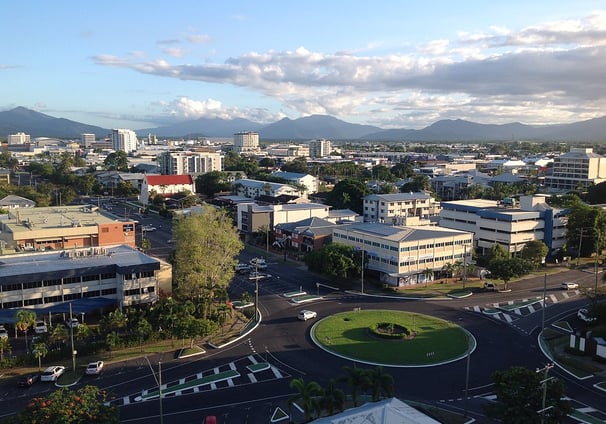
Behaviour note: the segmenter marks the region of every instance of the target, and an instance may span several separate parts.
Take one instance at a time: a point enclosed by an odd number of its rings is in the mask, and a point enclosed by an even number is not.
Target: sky
[[[317,114],[332,116],[347,122],[390,128],[421,129],[441,119],[462,119],[485,124],[522,123],[536,125],[577,122],[606,115],[606,1],[575,0],[473,1],[360,0],[252,1],[161,0],[47,1],[1,1],[2,39],[0,46],[0,112],[21,106],[46,114],[106,128],[150,128],[198,118],[242,118],[265,124]]]

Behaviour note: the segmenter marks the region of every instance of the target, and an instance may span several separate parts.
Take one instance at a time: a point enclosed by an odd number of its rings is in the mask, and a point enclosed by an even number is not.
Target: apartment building
[[[593,152],[592,148],[571,148],[570,151],[554,159],[552,175],[545,176],[545,187],[552,192],[564,192],[581,189],[586,191],[589,185],[596,184],[606,181],[606,158]]]
[[[220,153],[209,151],[200,152],[194,151],[181,151],[177,152],[171,151],[158,154],[158,163],[161,173],[167,175],[180,175],[187,174],[195,176],[209,172],[223,170],[223,158]]]
[[[401,218],[412,217],[427,218],[439,215],[440,204],[428,194],[423,192],[411,192],[409,193],[385,194],[373,194],[363,198],[363,214],[365,222],[394,223],[401,222]]]
[[[285,195],[300,197],[306,197],[306,192],[298,189],[288,184],[275,183],[264,181],[248,179],[239,179],[233,182],[233,189],[235,194],[254,199],[258,198],[262,196],[277,197]]]
[[[479,199],[442,202],[439,222],[440,226],[474,233],[474,245],[481,254],[485,254],[497,242],[513,255],[522,250],[526,243],[535,240],[541,240],[549,247],[549,256],[554,254],[566,243],[567,210],[553,208],[546,204],[543,196],[521,196],[519,205],[500,203],[496,201]]]
[[[30,144],[31,140],[30,134],[26,134],[22,132],[17,132],[19,133],[8,135],[7,139],[8,145],[19,145]]]
[[[446,264],[460,261],[465,264],[470,263],[471,259],[473,243],[473,233],[434,226],[408,227],[390,225],[375,223],[360,223],[356,224],[338,226],[333,229],[332,239],[334,243],[346,244],[362,252],[365,258],[365,268],[374,271],[379,275],[380,281],[396,287],[419,284],[433,279],[433,275],[429,275],[427,270],[440,271]]]
[[[310,194],[317,193],[319,185],[318,178],[308,174],[280,171],[275,171],[271,175],[293,183],[298,184],[307,188],[307,193]]]
[[[240,153],[254,153],[259,151],[259,135],[257,132],[249,131],[247,132],[239,132],[234,134],[234,151]]]
[[[136,134],[133,130],[127,129],[113,129],[111,134],[111,138],[112,146],[114,150],[121,150],[127,153],[130,153],[137,150],[138,146],[138,140]]]
[[[332,144],[330,140],[324,139],[313,140],[309,141],[309,156],[312,158],[320,158],[324,157],[329,156],[332,151]]]

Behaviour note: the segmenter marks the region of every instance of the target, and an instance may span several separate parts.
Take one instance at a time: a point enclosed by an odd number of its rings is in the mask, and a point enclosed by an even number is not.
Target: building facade
[[[190,151],[170,152],[162,152],[158,157],[158,163],[161,173],[167,175],[177,175],[188,174],[194,176],[214,171],[223,171],[223,158],[220,153],[207,151],[208,152],[196,152]]]
[[[129,129],[113,129],[111,135],[112,145],[114,150],[121,150],[130,153],[136,151],[138,147],[138,140],[135,132]]]
[[[439,225],[445,227],[474,233],[474,240],[478,253],[485,254],[495,244],[499,244],[513,255],[521,251],[528,241],[538,240],[543,241],[548,247],[549,256],[554,254],[566,244],[566,238],[567,210],[553,208],[546,204],[542,196],[521,196],[519,204],[507,208],[505,204],[495,201],[479,199],[460,201],[442,202]]]
[[[258,231],[263,228],[271,230],[278,224],[292,223],[315,217],[321,218],[325,218],[329,216],[330,207],[326,205],[315,203],[285,204],[279,205],[260,205],[253,202],[247,203],[239,203],[237,206],[237,222],[238,230],[244,234],[251,234]]]
[[[318,139],[316,140],[311,140],[309,143],[309,156],[312,158],[320,158],[324,157],[329,156],[332,151],[331,141],[326,139]]]
[[[86,133],[82,133],[84,134],[81,134],[81,145],[85,147],[90,147],[95,143],[96,139],[96,138],[95,134]]]
[[[188,191],[193,194],[195,191],[195,185],[192,176],[188,174],[184,175],[146,175],[143,181],[141,188],[140,200],[142,204],[147,204],[150,199],[150,195],[154,192],[161,195],[166,198],[178,193],[182,193]]]
[[[333,228],[332,242],[348,245],[363,253],[365,268],[378,273],[381,281],[396,287],[418,284],[433,280],[433,273],[426,271],[440,272],[446,264],[460,261],[464,264],[469,264],[471,260],[473,241],[473,233],[439,227],[404,227],[375,223],[362,223],[360,224],[343,225]]]
[[[239,132],[234,134],[234,151],[241,153],[253,153],[259,151],[259,135],[257,132],[249,131],[247,132]]]
[[[8,144],[11,145],[19,145],[28,144],[31,142],[31,138],[29,134],[26,134],[22,132],[19,132],[15,134],[8,135],[7,140]]]
[[[545,187],[552,192],[566,192],[580,189],[585,191],[591,185],[600,183],[606,181],[606,158],[594,153],[592,148],[571,148],[569,152],[555,158],[554,159],[552,175],[545,176]]]
[[[439,215],[440,204],[428,194],[423,192],[409,193],[385,194],[374,194],[364,197],[363,202],[363,214],[365,222],[394,223],[398,223],[401,218],[412,217],[427,218]]]
[[[288,184],[275,183],[264,181],[248,179],[239,179],[233,182],[233,189],[236,194],[253,199],[263,196],[278,197],[282,195],[286,195],[300,197],[306,197],[306,192],[298,189]]]

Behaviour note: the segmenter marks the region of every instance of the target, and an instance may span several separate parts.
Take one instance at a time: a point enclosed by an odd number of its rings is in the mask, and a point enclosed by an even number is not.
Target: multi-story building
[[[247,132],[239,132],[234,134],[234,151],[241,153],[253,153],[259,151],[259,135],[257,132],[249,131]]]
[[[320,158],[324,157],[329,156],[332,150],[331,141],[326,139],[318,139],[309,141],[309,156],[312,158]]]
[[[0,246],[2,250],[37,251],[94,247],[100,247],[123,244],[135,247],[135,221],[126,218],[122,220],[115,216],[92,205],[77,206],[43,207],[36,207],[9,209],[8,215],[0,215]]]
[[[329,211],[330,207],[326,205],[315,203],[285,204],[279,205],[260,205],[253,202],[237,204],[237,221],[238,229],[241,233],[250,235],[262,228],[269,230],[273,229],[278,224],[291,223],[314,217],[322,218],[326,218],[330,215]]]
[[[363,202],[363,213],[365,222],[375,222],[392,224],[400,222],[402,218],[411,217],[428,218],[439,215],[440,204],[428,194],[423,192],[412,192],[410,193],[384,194],[374,194],[364,197]]]
[[[272,173],[273,176],[277,177],[292,183],[298,184],[307,188],[307,193],[312,194],[318,192],[318,178],[308,174],[281,171],[277,171]]]
[[[188,174],[184,175],[146,175],[143,181],[141,188],[140,201],[144,204],[148,204],[152,191],[166,198],[178,193],[188,192],[195,193],[195,185],[192,176]]]
[[[570,151],[554,159],[552,175],[545,176],[545,187],[552,192],[563,192],[580,189],[586,190],[589,185],[596,184],[606,181],[606,158],[594,153],[592,148],[571,148]]]
[[[129,153],[137,150],[138,146],[138,140],[135,132],[129,129],[113,129],[111,134],[112,144],[114,150],[121,150]]]
[[[287,184],[275,183],[264,181],[248,179],[239,179],[233,182],[233,189],[236,194],[253,199],[259,198],[261,196],[277,197],[283,195],[302,197],[306,196],[305,192]]]
[[[96,139],[96,134],[84,133],[82,134],[81,135],[81,145],[85,147],[89,147],[93,145],[95,143]]]
[[[521,250],[529,241],[540,240],[544,242],[549,249],[549,256],[554,254],[566,243],[566,236],[567,210],[552,208],[544,202],[544,197],[538,196],[522,196],[518,205],[511,203],[507,207],[507,202],[501,203],[496,201],[480,199],[442,202],[439,225],[445,227],[474,233],[475,246],[481,254],[486,254],[491,247],[497,243],[514,255]]]
[[[373,223],[362,223],[334,227],[332,239],[334,243],[346,244],[362,252],[364,258],[365,268],[373,271],[379,275],[380,280],[392,286],[401,286],[412,285],[432,280],[434,275],[426,270],[441,271],[445,265],[461,261],[464,265],[470,263],[473,243],[473,233],[433,226],[411,227],[406,227]]]
[[[49,307],[66,302],[99,302],[101,299],[120,306],[153,302],[158,300],[159,290],[158,272],[162,268],[159,260],[152,258],[133,248],[125,245],[117,245],[112,247],[95,247],[43,252],[22,253],[2,256],[2,267],[0,267],[0,310],[5,316],[8,309],[30,308],[43,315]]]
[[[12,134],[7,136],[7,141],[9,145],[18,145],[29,144],[31,140],[30,134],[26,134],[22,132],[18,132],[17,134]]]
[[[203,152],[187,151],[181,151],[177,152],[169,151],[158,154],[158,162],[161,174],[170,175],[179,175],[188,174],[194,176],[205,173],[215,171],[222,171],[222,167],[223,159],[220,153],[208,151]]]

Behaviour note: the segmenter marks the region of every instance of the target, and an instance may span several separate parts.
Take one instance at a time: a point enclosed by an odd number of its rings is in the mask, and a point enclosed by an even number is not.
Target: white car
[[[489,281],[489,282],[484,283],[484,289],[488,291],[497,291],[497,287],[494,283]]]
[[[250,273],[248,279],[251,280],[260,280],[271,279],[273,275],[269,274],[263,273],[253,271],[253,272]]]
[[[69,319],[69,317],[66,321],[66,326],[69,328],[75,329],[78,328],[79,324],[79,322],[77,318],[73,318]]]
[[[56,381],[60,376],[64,374],[65,370],[65,366],[49,366],[41,375],[40,380],[49,382]]]
[[[309,319],[313,319],[317,317],[317,312],[308,310],[303,310],[299,312],[298,317],[299,320],[307,321]]]
[[[597,319],[594,317],[590,317],[588,314],[588,310],[585,308],[581,308],[577,313],[577,317],[583,321],[587,323],[595,321]]]
[[[146,225],[142,227],[143,231],[148,232],[153,232],[157,230],[157,228],[152,225]]]
[[[258,269],[265,269],[267,268],[267,264],[264,258],[254,258],[249,261],[251,268]]]
[[[7,339],[8,337],[8,333],[4,326],[0,325],[0,338],[3,339]]]
[[[92,362],[87,365],[86,372],[87,375],[99,375],[101,372],[104,366],[104,362],[102,361],[95,361],[97,362]]]
[[[562,283],[561,284],[561,289],[567,290],[574,289],[578,289],[579,287],[578,283],[570,282],[564,282]]]
[[[43,321],[37,321],[34,328],[36,334],[43,334],[48,332],[48,328],[45,322]]]

